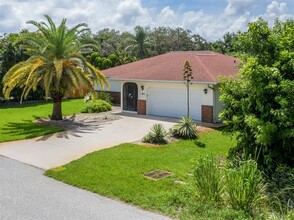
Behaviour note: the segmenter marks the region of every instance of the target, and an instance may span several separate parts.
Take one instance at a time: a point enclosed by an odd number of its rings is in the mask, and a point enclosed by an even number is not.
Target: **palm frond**
[[[50,66],[44,70],[45,73],[43,79],[43,85],[45,92],[45,94],[46,98],[50,96],[50,87],[52,84],[53,79],[54,75],[54,67],[52,66]]]
[[[44,16],[47,20],[50,26],[50,28],[53,33],[56,32],[56,25],[55,24],[49,15],[45,14]]]
[[[55,69],[55,79],[56,77],[55,86],[57,90],[60,84],[60,82],[63,72],[63,60],[55,59],[53,62]]]
[[[4,85],[3,91],[5,98],[9,98],[9,96],[12,90],[16,87],[20,85],[23,89],[23,94],[25,94],[27,89],[28,89],[34,80],[34,76],[30,81],[29,79],[34,73],[42,64],[42,62],[33,63],[29,62],[23,62],[9,70],[3,79]]]
[[[105,77],[100,70],[99,70],[92,65],[90,63],[86,62],[88,68],[88,72],[90,73],[93,78],[94,82],[101,86],[102,90],[106,84],[107,89],[109,89],[109,85],[106,78]]]

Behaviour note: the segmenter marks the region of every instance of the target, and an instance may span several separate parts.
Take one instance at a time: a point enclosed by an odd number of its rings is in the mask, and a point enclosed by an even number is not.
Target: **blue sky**
[[[147,1],[146,0],[142,1],[142,4],[147,7],[154,7],[160,9],[165,8],[163,7],[169,6],[174,10],[176,10],[180,8],[182,11],[195,10],[202,10],[213,13],[221,11],[222,9],[226,7],[226,1],[218,0],[176,0],[172,1],[168,0],[151,0]]]
[[[33,28],[25,23],[29,20],[44,21],[44,14],[50,15],[56,22],[60,22],[63,17],[67,17],[69,26],[81,23],[87,23],[94,34],[104,28],[111,28],[121,31],[132,31],[136,25],[147,26],[152,28],[160,26],[179,27],[191,30],[194,33],[199,34],[209,41],[213,41],[221,38],[227,32],[245,31],[248,23],[256,20],[259,16],[266,20],[272,25],[276,18],[282,20],[294,18],[294,0],[193,0],[114,0],[8,0],[0,0],[0,34],[16,32],[24,28]]]
[[[172,0],[174,1],[168,0],[142,0],[142,4],[147,7],[154,7],[160,9],[161,9],[169,5],[174,10],[175,10],[179,9],[179,5],[182,10],[182,11],[195,10],[202,10],[208,13],[221,13],[226,7],[229,1],[230,2],[235,2],[236,5],[241,5],[242,2],[249,2],[251,6],[249,11],[256,15],[261,14],[265,11],[266,7],[274,1],[268,0],[257,0],[253,1],[247,0],[242,1],[242,0],[231,1],[221,0]],[[290,0],[285,0],[280,1],[276,0],[276,2],[281,3],[286,3],[288,7],[289,12],[294,13],[294,1]]]

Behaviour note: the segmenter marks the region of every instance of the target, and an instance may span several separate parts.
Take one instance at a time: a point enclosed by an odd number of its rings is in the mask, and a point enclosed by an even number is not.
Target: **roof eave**
[[[185,81],[183,80],[155,80],[139,79],[130,79],[118,78],[106,77],[107,79],[117,81],[131,81],[148,82],[152,82],[169,83],[182,83]],[[216,85],[220,83],[218,82],[204,82],[192,81],[192,85],[193,83],[202,84],[209,84]]]

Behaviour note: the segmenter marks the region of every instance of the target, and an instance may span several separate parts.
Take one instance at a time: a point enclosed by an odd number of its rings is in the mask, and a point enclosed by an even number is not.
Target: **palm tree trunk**
[[[51,118],[51,120],[60,120],[64,119],[62,117],[62,110],[61,106],[62,100],[62,96],[56,96],[58,97],[54,97],[53,100],[53,110]]]

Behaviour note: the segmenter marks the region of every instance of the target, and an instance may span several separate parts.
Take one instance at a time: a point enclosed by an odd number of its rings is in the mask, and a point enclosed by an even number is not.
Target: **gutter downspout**
[[[212,90],[213,90],[213,123],[216,123],[216,99],[215,88],[212,86],[208,84],[207,83],[207,87]]]

